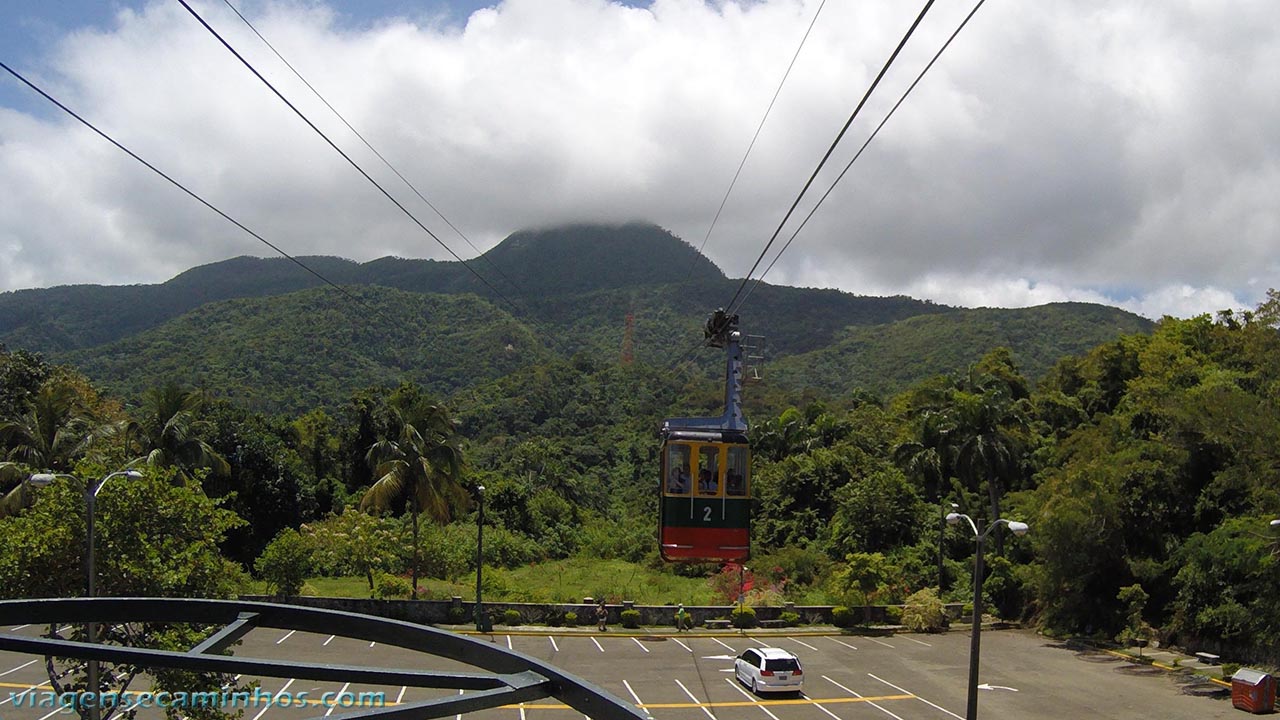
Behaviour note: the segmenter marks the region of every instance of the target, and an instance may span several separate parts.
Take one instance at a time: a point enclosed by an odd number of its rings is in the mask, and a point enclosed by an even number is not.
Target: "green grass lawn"
[[[581,602],[584,597],[605,598],[610,602],[633,600],[639,604],[660,605],[680,603],[704,605],[713,603],[709,584],[705,578],[686,578],[625,561],[575,558],[534,564],[510,570],[485,567],[483,574],[485,600],[495,601],[561,603]],[[332,597],[368,598],[368,581],[362,577],[332,578],[309,578],[303,594]],[[421,578],[419,582],[427,599],[446,599],[456,594],[469,602],[475,598],[475,577],[472,573],[453,582],[439,579]],[[249,592],[259,594],[266,593],[265,583],[256,582]]]

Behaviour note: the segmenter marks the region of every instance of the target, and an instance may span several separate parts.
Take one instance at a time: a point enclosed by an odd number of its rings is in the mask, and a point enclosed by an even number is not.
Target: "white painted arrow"
[[[979,689],[988,690],[1005,690],[1015,692],[1019,691],[1015,688],[1003,686],[995,686],[988,684],[984,683],[977,686]]]

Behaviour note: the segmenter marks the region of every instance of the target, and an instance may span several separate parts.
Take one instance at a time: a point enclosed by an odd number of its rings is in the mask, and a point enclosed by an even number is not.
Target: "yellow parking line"
[[[867,697],[804,698],[772,700],[695,703],[691,702],[679,703],[647,703],[636,706],[645,709],[737,708],[765,705],[794,705],[862,703],[882,701],[915,699],[915,695],[908,694]],[[524,705],[526,709],[565,709],[563,704],[532,703]],[[516,708],[517,704],[503,707]]]
[[[762,705],[777,705],[836,704],[915,699],[913,694],[898,694],[869,697],[803,698],[747,701],[692,703],[645,703],[637,706],[646,709],[732,708]],[[525,703],[524,708],[531,710],[568,709],[563,703]],[[4,683],[0,681],[0,688],[10,688],[27,689],[32,687],[27,684]],[[323,706],[327,704],[322,701],[310,698],[306,700],[307,705]],[[388,702],[382,705],[369,705],[379,707],[392,707],[402,704],[398,702]],[[127,691],[126,695],[139,695],[143,691]],[[519,708],[519,704],[501,706],[507,709]]]

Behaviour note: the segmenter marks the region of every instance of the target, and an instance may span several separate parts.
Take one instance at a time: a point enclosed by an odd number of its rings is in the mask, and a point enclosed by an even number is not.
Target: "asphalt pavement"
[[[833,628],[798,628],[742,632],[734,630],[676,633],[672,627],[625,631],[615,626],[603,634],[592,629],[500,628],[482,639],[557,665],[646,710],[655,719],[855,720],[861,718],[908,720],[962,720],[966,708],[970,635],[961,625],[946,633],[873,635],[841,632]],[[979,706],[982,717],[1014,717],[1023,720],[1057,720],[1080,718],[1146,718],[1174,720],[1238,717],[1227,700],[1183,694],[1184,674],[1129,662],[1117,654],[1042,637],[1028,630],[985,630],[982,635]],[[236,655],[301,661],[467,671],[468,666],[396,647],[332,635],[261,629],[251,632],[235,650]],[[258,681],[263,692],[305,694],[307,701],[291,708],[268,705],[248,708],[243,720],[287,720],[341,716],[345,709],[320,702],[323,693],[344,693],[343,697],[365,697],[389,706],[459,691],[388,687],[368,687],[264,677]],[[778,646],[797,654],[804,666],[805,685],[802,695],[756,697],[734,680],[732,659],[749,647]],[[43,659],[0,652],[0,720],[54,720],[58,709],[14,707],[22,691],[48,689]],[[477,713],[468,717],[512,720],[573,718],[581,716],[556,702],[546,700]],[[1164,658],[1166,666],[1194,664],[1190,656]],[[140,720],[163,717],[157,709],[141,710]],[[16,632],[36,634],[37,628],[20,628]],[[146,689],[145,678],[134,689]]]

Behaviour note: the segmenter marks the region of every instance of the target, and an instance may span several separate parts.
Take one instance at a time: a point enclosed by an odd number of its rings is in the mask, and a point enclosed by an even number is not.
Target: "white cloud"
[[[1271,130],[1280,107],[1280,35],[1280,6],[1263,0],[1235,3],[1063,0],[1053,3],[987,4],[769,275],[769,282],[833,286],[864,294],[906,293],[953,304],[1015,306],[1058,300],[1112,302],[1149,316],[1190,314],[1255,303],[1280,274],[1274,248],[1280,225],[1280,139]],[[815,9],[818,0],[763,0],[747,3],[658,0],[644,10],[597,0],[507,0],[458,26],[390,20],[350,28],[322,4],[271,3],[246,8],[255,25],[481,249],[522,227],[581,220],[651,219],[698,245],[756,124]],[[21,68],[94,122],[234,216],[294,254],[333,254],[364,260],[380,256],[448,257],[279,103],[176,3],[159,2],[122,11],[112,29],[80,31]],[[43,120],[0,107],[0,289],[73,282],[158,282],[194,264],[268,250],[60,116]],[[706,250],[731,276],[743,274],[916,10],[891,0],[827,4]],[[465,258],[473,253],[389,174],[221,4],[206,2],[197,9],[321,127]],[[969,8],[967,3],[940,1],[832,160],[840,167]]]

